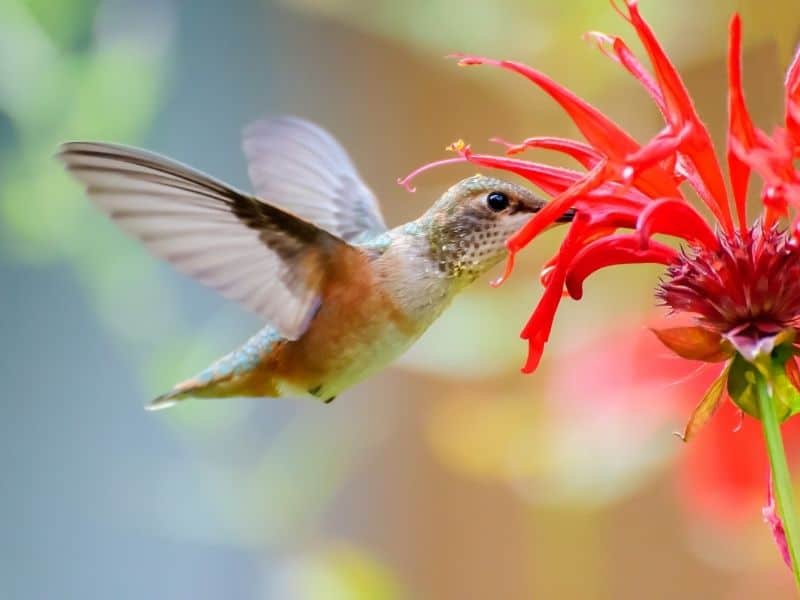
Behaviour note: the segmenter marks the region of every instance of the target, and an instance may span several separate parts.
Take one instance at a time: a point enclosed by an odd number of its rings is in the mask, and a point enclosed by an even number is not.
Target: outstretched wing
[[[295,117],[279,117],[254,122],[244,130],[243,149],[248,161],[249,174],[257,196],[285,208],[344,240],[351,241],[385,232],[386,228],[375,197],[360,177],[346,152],[330,133],[309,122]]]
[[[139,239],[156,255],[170,262],[178,269],[262,315],[286,338],[295,339],[302,335],[318,307],[328,259],[335,251],[356,251],[349,244],[301,218],[238,191],[217,180],[181,164],[145,151],[112,144],[72,141],[61,146],[58,156],[68,169],[85,186],[88,197],[121,228]]]

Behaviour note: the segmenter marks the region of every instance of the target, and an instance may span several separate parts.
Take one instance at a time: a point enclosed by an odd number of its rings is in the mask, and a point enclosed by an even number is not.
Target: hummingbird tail
[[[219,377],[214,377],[215,370],[209,369],[198,376],[179,383],[171,390],[153,399],[145,408],[150,411],[156,411],[172,407],[176,404],[190,398],[222,398],[239,395],[241,396],[248,395],[247,390],[241,387],[242,382],[227,374]]]
[[[178,384],[170,391],[157,397],[146,407],[153,411],[168,408],[188,398],[221,398],[241,396],[275,397],[280,395],[273,377],[269,371],[262,368],[263,361],[268,358],[270,351],[283,339],[273,328],[265,327],[238,349],[222,357],[197,375]]]
[[[158,396],[149,403],[145,408],[149,411],[157,411],[169,408],[181,401],[187,398],[191,395],[190,391],[177,388]]]

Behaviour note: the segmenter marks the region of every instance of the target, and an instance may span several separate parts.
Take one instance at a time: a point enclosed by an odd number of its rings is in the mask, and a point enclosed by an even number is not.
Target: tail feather
[[[147,410],[155,411],[168,408],[184,400],[191,398],[221,398],[239,395],[246,395],[241,388],[241,380],[238,385],[232,384],[236,377],[236,372],[221,372],[217,363],[216,363],[198,375],[176,385],[168,392],[157,397],[146,406]]]
[[[262,361],[282,338],[272,327],[265,327],[238,349],[224,356],[196,376],[178,384],[170,391],[155,398],[146,408],[153,411],[169,408],[181,401],[192,397],[219,398],[235,396],[279,396],[274,380],[268,377],[254,375]]]
[[[177,384],[173,389],[153,399],[145,408],[150,411],[156,411],[169,408],[182,401],[196,395],[204,389],[209,387],[209,382],[203,383],[194,378]]]
[[[169,408],[175,405],[189,396],[189,393],[184,391],[173,390],[158,396],[145,406],[145,409],[149,411],[157,411]]]

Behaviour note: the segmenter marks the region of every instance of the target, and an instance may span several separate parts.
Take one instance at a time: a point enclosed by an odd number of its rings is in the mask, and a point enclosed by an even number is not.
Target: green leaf
[[[800,411],[800,393],[786,373],[786,362],[782,364],[774,364],[771,374],[771,383],[775,408],[777,416],[782,422]]]
[[[743,411],[749,415],[754,417],[760,419],[757,401],[757,381],[761,376],[756,366],[744,359],[741,355],[737,353],[732,361],[728,378],[727,389],[729,395],[734,403]]]
[[[687,423],[682,434],[675,434],[680,437],[682,441],[687,442],[707,423],[717,410],[723,398],[723,393],[728,376],[730,366],[725,368],[719,376],[714,381],[705,393],[703,398],[694,410]]]

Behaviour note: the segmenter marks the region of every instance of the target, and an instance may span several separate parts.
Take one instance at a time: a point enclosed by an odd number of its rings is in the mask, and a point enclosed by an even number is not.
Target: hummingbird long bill
[[[328,403],[345,389],[378,370],[405,351],[444,310],[458,292],[505,257],[504,241],[546,203],[522,186],[478,174],[453,185],[420,218],[391,229],[386,228],[376,200],[340,144],[322,128],[295,117],[259,120],[245,129],[243,145],[255,194],[245,193],[182,164],[146,151],[108,143],[70,142],[62,145],[57,156],[84,186],[89,199],[127,233],[138,239],[156,256],[263,317],[269,324],[239,348],[153,401],[150,408],[163,408],[185,398],[262,397],[312,395]],[[560,220],[570,221],[571,212]]]

